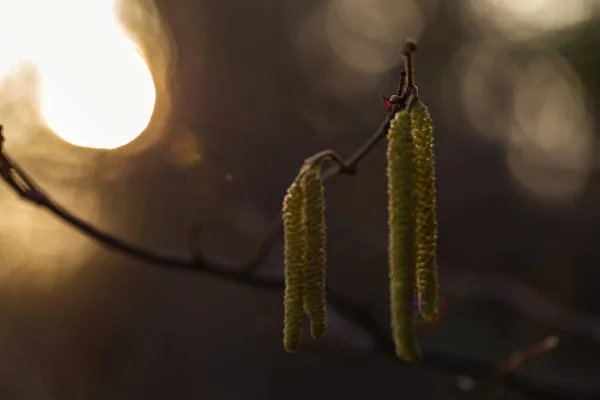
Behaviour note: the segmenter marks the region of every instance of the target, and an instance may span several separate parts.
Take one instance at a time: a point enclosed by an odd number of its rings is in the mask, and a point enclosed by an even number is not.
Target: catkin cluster
[[[324,189],[320,174],[320,167],[311,163],[304,166],[299,176],[290,187],[284,199],[283,208],[285,280],[284,305],[284,347],[286,351],[293,352],[299,343],[302,335],[303,310],[309,316],[311,336],[316,339],[325,336],[327,314],[325,289],[326,271],[326,231]]]
[[[417,342],[415,324],[419,315],[426,320],[438,319],[438,285],[436,252],[437,232],[434,145],[432,122],[428,109],[419,101],[408,111],[401,111],[396,113],[389,126],[387,153],[390,303],[392,332],[397,356],[407,361],[418,361],[422,356]],[[302,337],[302,325],[304,313],[309,317],[311,337],[318,338],[325,335],[327,317],[325,284],[326,278],[326,231],[324,189],[321,179],[319,157],[314,156],[306,161],[299,174],[288,190],[283,203],[285,282],[284,305],[284,348],[290,352],[295,351]]]
[[[387,158],[388,198],[389,258],[390,300],[392,332],[397,356],[407,361],[418,361],[421,356],[416,338],[415,327],[416,310],[427,320],[434,320],[438,318],[438,287],[436,254],[437,226],[435,210],[435,169],[433,147],[432,123],[427,107],[418,101],[412,108],[410,112],[404,111],[397,112],[390,124],[388,135]],[[416,308],[413,302],[415,295],[418,299]]]

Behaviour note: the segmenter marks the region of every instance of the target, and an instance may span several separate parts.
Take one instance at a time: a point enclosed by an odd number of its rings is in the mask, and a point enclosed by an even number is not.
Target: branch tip
[[[409,55],[415,52],[418,48],[417,44],[415,40],[411,38],[406,38],[404,41],[402,54],[403,53],[405,55]]]
[[[300,175],[304,174],[308,170],[314,168],[318,164],[327,159],[333,161],[338,167],[338,174],[354,175],[356,172],[356,164],[344,160],[336,151],[329,149],[318,152],[310,157],[306,159],[304,164],[301,170]]]

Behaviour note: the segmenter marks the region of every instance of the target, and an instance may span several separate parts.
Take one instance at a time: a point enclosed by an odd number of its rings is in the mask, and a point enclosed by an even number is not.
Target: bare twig
[[[23,198],[41,206],[86,235],[108,248],[156,265],[169,269],[186,270],[193,272],[207,272],[231,280],[253,282],[260,286],[260,278],[252,277],[259,266],[266,259],[274,244],[279,238],[282,226],[280,215],[267,236],[262,242],[253,256],[243,263],[235,265],[221,263],[210,259],[201,254],[169,254],[142,247],[108,233],[79,218],[57,203],[37,185],[19,165],[8,157],[2,147],[0,147],[0,170],[4,181]],[[317,154],[317,156],[332,158],[336,163],[322,172],[322,181],[327,181],[338,175],[355,175],[358,163],[370,153],[378,142],[385,137],[390,122],[393,115],[388,115],[373,135],[347,159],[343,160],[337,154],[330,150]],[[411,102],[409,97],[405,105],[395,104],[394,107],[406,106],[410,107]],[[1,144],[5,140],[0,130]],[[403,73],[400,81],[404,81]],[[410,60],[410,55],[404,57]],[[411,76],[411,72],[406,75]]]
[[[142,247],[104,231],[70,212],[55,201],[14,161],[8,156],[2,146],[0,150],[0,175],[2,179],[13,191],[26,200],[39,205],[81,232],[109,249],[117,251],[155,265],[159,265],[165,268],[195,272],[206,272],[236,281],[255,281],[260,287],[260,278],[250,278],[259,266],[267,257],[273,245],[279,238],[281,230],[281,222],[279,218],[252,257],[240,264],[227,264],[218,262],[196,254],[186,254],[161,252]],[[385,135],[389,124],[389,119],[387,116],[379,128],[351,157],[344,161],[344,168],[340,168],[340,163],[335,164],[323,171],[322,176],[324,181],[329,180],[335,176],[356,169],[356,165],[362,160]]]
[[[320,163],[324,160],[328,159],[334,161],[335,164],[337,164],[339,170],[339,174],[355,175],[356,171],[356,163],[353,165],[348,165],[338,153],[333,150],[328,149],[319,152],[309,158],[305,160],[305,166],[309,168],[309,169],[313,168],[316,164]]]
[[[559,338],[556,336],[548,336],[543,340],[530,346],[524,348],[516,351],[509,355],[502,363],[497,373],[497,379],[505,379],[515,374],[518,369],[525,363],[546,353],[556,348],[559,344]]]
[[[560,339],[556,336],[549,336],[544,339],[534,344],[517,350],[506,357],[494,373],[471,391],[472,398],[477,399],[484,399],[497,394],[502,393],[504,389],[510,385],[512,379],[520,368],[527,362],[531,360],[539,357],[551,351],[557,347]]]
[[[403,53],[404,58],[405,62],[405,66],[407,77],[406,87],[409,91],[414,85],[414,79],[412,61],[412,54],[416,51],[417,47],[416,42],[408,37],[404,42]]]

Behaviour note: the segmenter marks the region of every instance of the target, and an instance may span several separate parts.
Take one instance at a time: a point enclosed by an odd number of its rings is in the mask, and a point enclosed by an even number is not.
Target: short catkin
[[[312,338],[319,338],[325,336],[327,315],[326,306],[326,233],[324,187],[320,175],[320,167],[317,165],[306,172],[302,179],[305,195],[305,218],[307,230],[307,241],[306,288],[304,302],[304,308],[310,320],[310,330]]]
[[[438,279],[436,254],[437,230],[436,206],[435,171],[434,144],[432,121],[428,108],[422,102],[418,102],[412,107],[411,114],[412,134],[414,154],[413,162],[415,198],[416,279],[418,295],[419,312],[425,320],[435,320],[439,319],[438,295]]]
[[[396,354],[400,358],[407,361],[418,361],[422,357],[417,343],[415,327],[415,312],[412,301],[415,291],[414,247],[415,241],[415,223],[413,215],[414,204],[412,170],[413,157],[412,153],[411,116],[405,111],[399,111],[391,122],[388,132],[387,163],[388,196],[389,262],[390,294],[390,303],[392,331]]]
[[[296,180],[290,187],[284,199],[282,212],[284,231],[284,253],[285,275],[284,308],[284,347],[287,352],[294,352],[301,339],[302,331],[303,307],[303,300],[305,289],[305,274],[307,249],[306,232],[306,225],[304,219],[304,206],[305,198],[302,186]]]

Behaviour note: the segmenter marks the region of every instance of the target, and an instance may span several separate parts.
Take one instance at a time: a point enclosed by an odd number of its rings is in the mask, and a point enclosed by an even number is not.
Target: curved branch
[[[260,285],[260,279],[253,276],[260,264],[266,259],[271,248],[280,235],[282,227],[281,215],[279,215],[277,222],[258,248],[254,255],[245,262],[237,265],[228,265],[207,259],[201,254],[171,254],[151,250],[115,236],[98,228],[73,214],[56,202],[38,186],[21,167],[7,156],[4,150],[3,128],[0,124],[0,176],[14,191],[24,199],[43,207],[56,216],[107,248],[168,269],[185,270],[196,272],[206,272],[236,281],[255,281]],[[405,44],[403,53],[407,70],[401,72],[398,90],[398,94],[402,91],[403,99],[394,103],[378,129],[346,160],[341,159],[334,151],[328,150],[318,153],[314,157],[327,157],[336,162],[322,172],[323,183],[338,175],[355,175],[358,165],[386,135],[390,122],[396,111],[403,107],[409,109],[416,97],[416,87],[412,85],[405,85],[405,81],[412,83],[412,73],[411,54],[416,48]]]
[[[246,280],[265,259],[273,244],[278,238],[282,227],[281,222],[277,222],[263,241],[253,256],[241,264],[226,264],[206,259],[203,255],[160,252],[143,247],[108,233],[72,213],[55,201],[15,162],[0,148],[0,176],[14,192],[24,199],[42,207],[82,233],[108,248],[155,265],[159,265],[169,269],[187,270],[193,272],[213,272],[217,274],[222,274],[229,279],[242,279]],[[358,164],[386,134],[390,118],[386,117],[384,121],[376,132],[350,157],[344,161],[346,168],[340,168],[341,163],[336,163],[323,171],[323,180],[327,181],[338,175],[345,174],[352,174]]]

